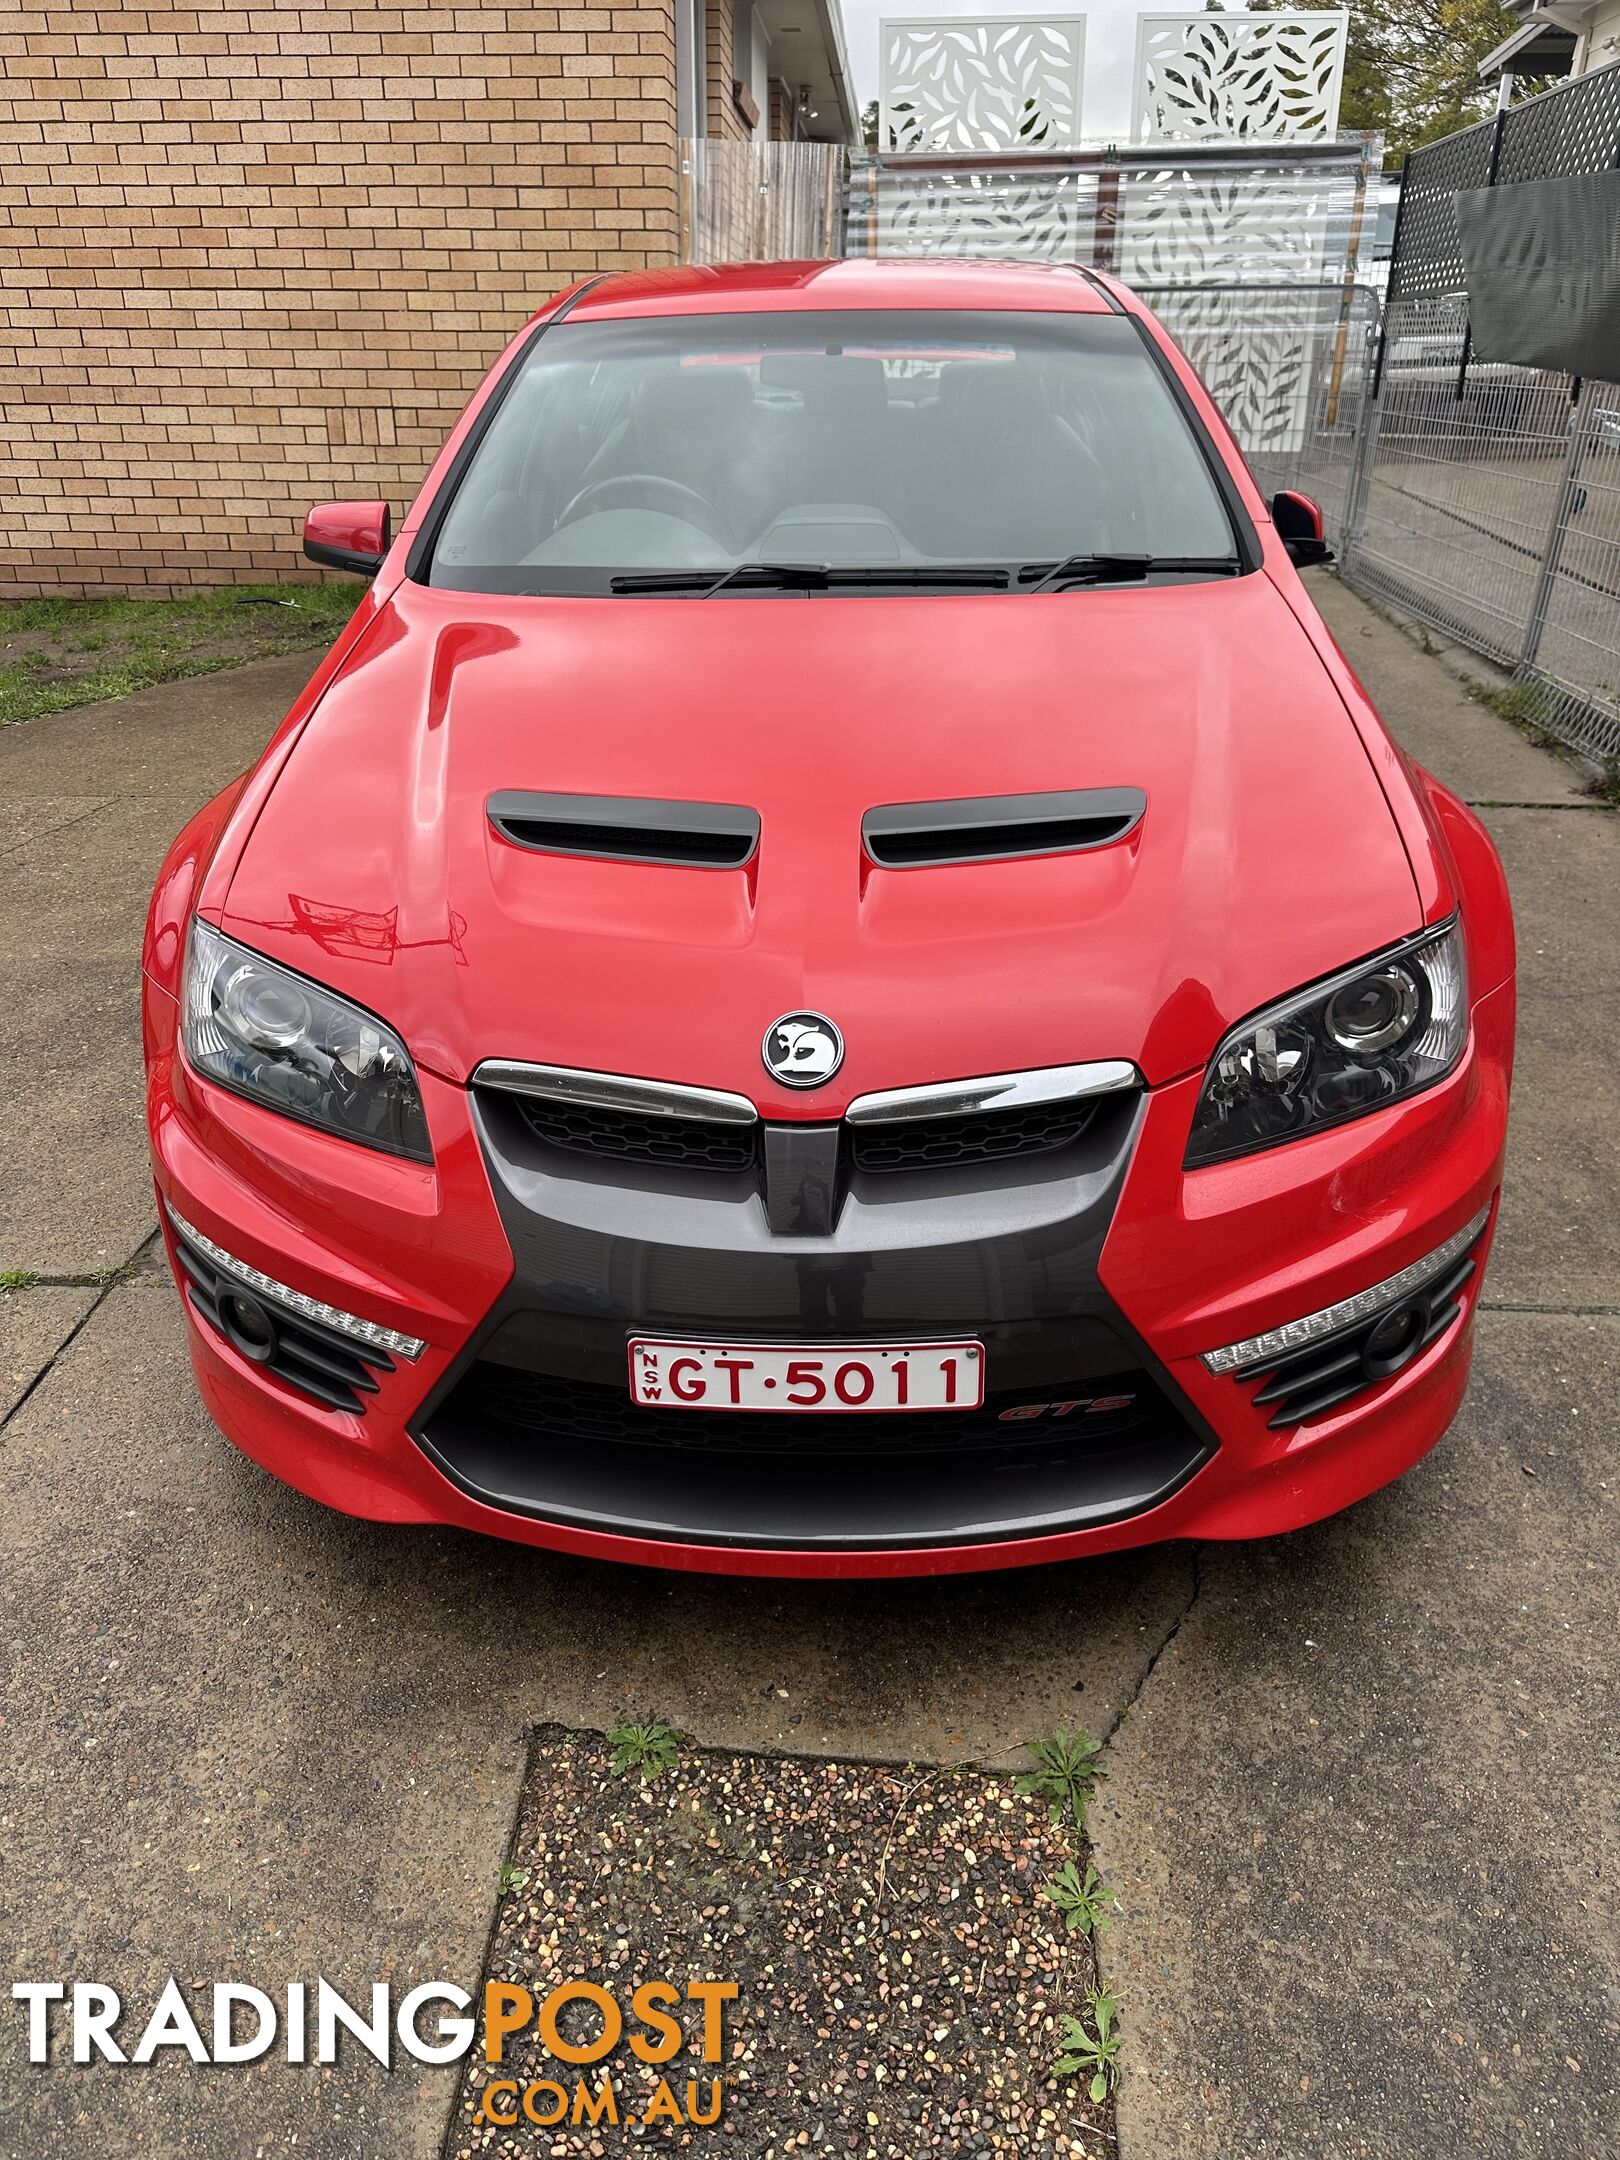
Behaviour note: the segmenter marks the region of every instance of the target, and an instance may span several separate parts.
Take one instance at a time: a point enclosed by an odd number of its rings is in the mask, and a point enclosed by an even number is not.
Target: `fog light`
[[[277,1339],[274,1323],[263,1305],[245,1291],[227,1290],[216,1300],[216,1309],[221,1327],[227,1338],[242,1356],[255,1363],[267,1364],[275,1354]]]
[[[1432,1308],[1427,1298],[1419,1297],[1396,1307],[1382,1318],[1371,1331],[1362,1349],[1362,1368],[1368,1380],[1378,1380],[1392,1376],[1411,1360],[1422,1346],[1432,1315]]]

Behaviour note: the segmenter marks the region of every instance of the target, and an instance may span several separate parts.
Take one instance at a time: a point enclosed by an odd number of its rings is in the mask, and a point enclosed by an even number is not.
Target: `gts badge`
[[[1082,1417],[1121,1412],[1131,1407],[1136,1400],[1134,1393],[1013,1406],[998,1413],[999,1422],[1017,1422],[1041,1419],[1053,1420],[1072,1416]]]

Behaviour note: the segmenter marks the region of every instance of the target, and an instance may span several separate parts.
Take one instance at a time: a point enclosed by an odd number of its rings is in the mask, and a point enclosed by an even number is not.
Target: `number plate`
[[[651,1407],[787,1412],[880,1412],[978,1408],[983,1403],[985,1358],[980,1343],[965,1341],[895,1345],[739,1344],[636,1338],[629,1343],[630,1389],[634,1402]]]

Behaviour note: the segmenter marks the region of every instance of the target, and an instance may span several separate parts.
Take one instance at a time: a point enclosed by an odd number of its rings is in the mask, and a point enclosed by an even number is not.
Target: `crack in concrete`
[[[117,807],[125,798],[115,796],[97,799],[91,807],[57,824],[48,826],[0,851],[0,861],[7,861],[48,839],[53,840],[111,807]]]
[[[1518,809],[1553,812],[1611,812],[1615,805],[1603,800],[1581,801],[1553,801],[1485,798],[1468,800],[1467,806],[1477,809]]]
[[[1480,1299],[1477,1309],[1482,1311],[1555,1317],[1620,1317],[1620,1305],[1605,1304],[1589,1305],[1568,1305],[1512,1302]]]
[[[1202,1593],[1203,1584],[1200,1548],[1193,1545],[1189,1550],[1191,1585],[1187,1598],[1172,1620],[1166,1632],[1147,1660],[1126,1701],[1118,1708],[1099,1741],[1098,1754],[1102,1754],[1111,1746],[1125,1719],[1141,1700],[1161,1660],[1176,1639]]]
[[[0,1420],[0,1437],[29,1402],[84,1330],[113,1290],[130,1280],[134,1271],[159,1239],[160,1232],[154,1227],[123,1264],[108,1273],[88,1307],[31,1380],[7,1413]],[[35,1287],[50,1286],[44,1278]]]

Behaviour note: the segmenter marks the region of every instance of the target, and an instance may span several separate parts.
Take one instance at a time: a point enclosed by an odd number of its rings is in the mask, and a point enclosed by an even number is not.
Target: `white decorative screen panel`
[[[881,25],[880,144],[898,151],[1039,151],[1070,147],[1079,141],[1085,22],[1078,17],[887,19]]]
[[[1332,139],[1337,130],[1348,23],[1348,11],[1281,11],[1274,13],[1152,14],[1138,20],[1132,137],[1138,142],[1255,138]]]

